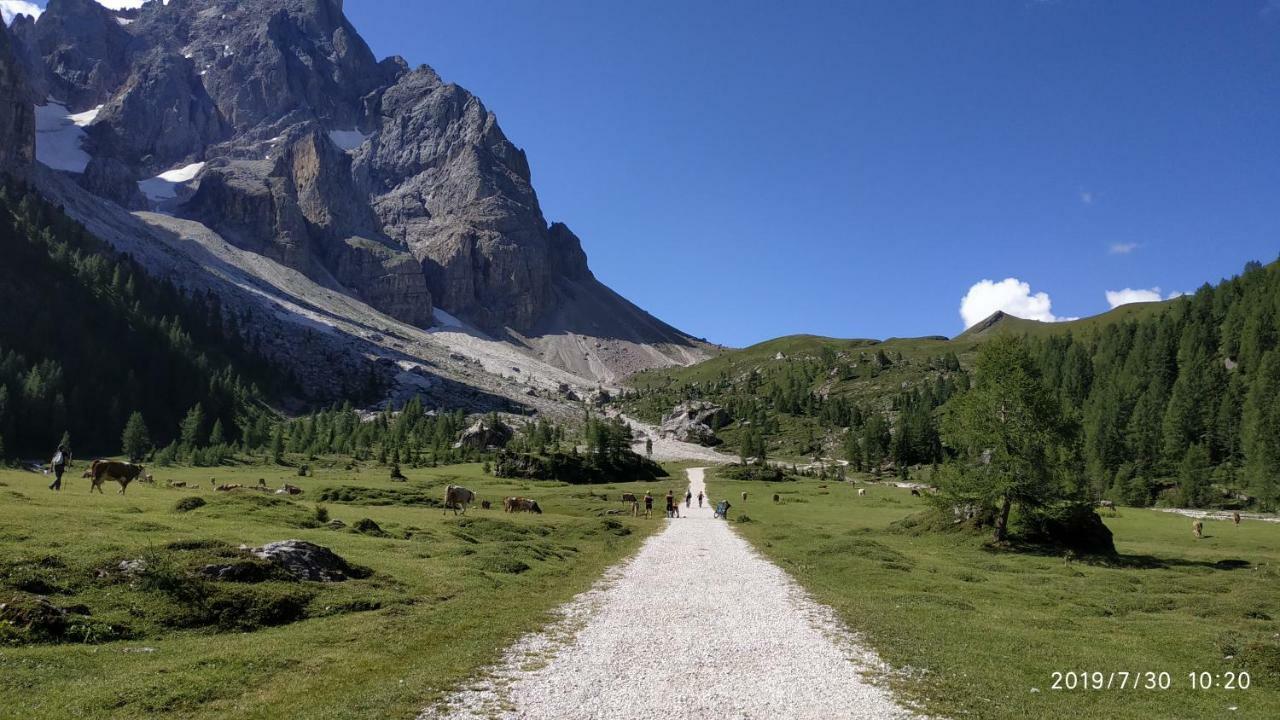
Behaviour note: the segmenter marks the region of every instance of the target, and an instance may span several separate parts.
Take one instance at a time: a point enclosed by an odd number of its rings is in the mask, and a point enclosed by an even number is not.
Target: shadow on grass
[[[982,545],[983,551],[993,554],[1012,554],[1064,559],[1095,567],[1148,570],[1183,568],[1200,568],[1216,570],[1234,570],[1250,568],[1254,565],[1249,561],[1238,558],[1216,560],[1194,560],[1182,558],[1163,558],[1151,555],[1129,554],[1084,554],[1076,555],[1068,553],[1059,547],[1022,542],[1015,540],[1005,544],[999,545],[988,542]]]

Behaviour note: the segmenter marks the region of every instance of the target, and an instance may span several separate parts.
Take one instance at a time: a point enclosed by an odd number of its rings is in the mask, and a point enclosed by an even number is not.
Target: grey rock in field
[[[252,555],[269,560],[281,566],[291,574],[300,579],[323,582],[342,582],[350,578],[367,576],[368,571],[351,565],[338,555],[327,548],[304,541],[293,539],[266,544],[249,550]]]
[[[691,401],[678,404],[663,419],[658,429],[660,436],[682,442],[695,443],[705,446],[713,446],[721,443],[714,430],[728,423],[731,419],[728,413],[722,406],[702,401]]]
[[[142,573],[146,571],[147,565],[144,559],[138,558],[139,559],[125,560],[120,562],[116,569],[123,573],[129,575],[134,575]]]
[[[644,312],[599,282],[590,271],[580,240],[565,224],[548,222],[539,206],[526,153],[506,137],[493,113],[476,97],[424,65],[413,69],[399,56],[378,60],[344,15],[341,0],[287,0],[150,2],[135,10],[113,11],[92,0],[51,0],[40,19],[14,22],[12,61],[0,60],[0,88],[8,76],[4,67],[20,68],[28,83],[22,96],[41,103],[52,97],[76,114],[103,106],[85,130],[90,166],[75,181],[88,192],[130,210],[153,209],[202,223],[239,248],[279,261],[325,288],[353,297],[402,322],[429,329],[438,306],[480,330],[558,367],[606,381],[646,367],[693,362],[706,356],[704,345]],[[169,197],[144,199],[136,184],[202,161],[200,173]],[[80,220],[111,219],[88,201],[68,204]],[[0,138],[6,130],[5,116],[24,108],[0,109]]]

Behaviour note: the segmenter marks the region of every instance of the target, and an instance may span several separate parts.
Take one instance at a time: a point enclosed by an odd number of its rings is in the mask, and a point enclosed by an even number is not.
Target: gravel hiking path
[[[596,586],[559,608],[560,619],[544,631],[527,635],[508,650],[502,662],[421,715],[419,720],[505,718],[571,720],[589,718],[751,718],[770,719],[901,718],[916,717],[862,674],[886,669],[874,654],[859,646],[830,609],[813,601],[779,568],[759,555],[722,520],[713,518],[710,501],[698,509],[695,495],[704,487],[702,467],[687,471],[695,500],[691,509],[681,508],[682,519],[655,519],[668,527],[648,540],[635,557],[612,568]],[[750,505],[734,497],[731,518]]]

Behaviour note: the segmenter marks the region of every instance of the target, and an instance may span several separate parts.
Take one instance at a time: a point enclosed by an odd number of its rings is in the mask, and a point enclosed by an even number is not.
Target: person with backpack
[[[62,483],[62,477],[66,469],[70,466],[72,457],[70,450],[65,444],[60,444],[50,463],[51,469],[55,476],[53,483],[49,486],[49,490],[60,491]]]

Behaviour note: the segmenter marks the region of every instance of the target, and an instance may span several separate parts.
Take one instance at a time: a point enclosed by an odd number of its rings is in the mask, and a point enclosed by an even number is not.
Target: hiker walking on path
[[[653,504],[653,499],[650,493],[646,491],[644,499],[645,507],[645,517],[647,518],[651,517]]]
[[[72,457],[69,448],[64,444],[60,444],[50,463],[51,469],[55,476],[53,483],[49,486],[49,490],[60,491],[62,483],[62,477],[65,471],[70,465]]]
[[[704,495],[701,489],[697,495],[698,504],[700,509],[702,506]]]
[[[673,517],[674,507],[674,496],[673,491],[669,489],[666,495],[666,517],[669,518]]]
[[[686,508],[690,508],[691,506],[692,494],[691,490],[687,490],[685,500]]]

